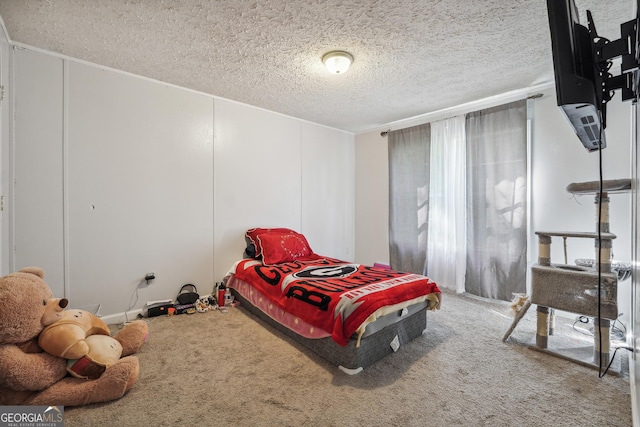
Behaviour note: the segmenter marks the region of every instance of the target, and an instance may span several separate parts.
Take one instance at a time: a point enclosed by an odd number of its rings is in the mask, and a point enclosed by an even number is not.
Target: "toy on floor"
[[[139,370],[138,357],[132,356],[146,340],[148,329],[144,321],[136,321],[127,325],[114,337],[109,337],[109,330],[101,319],[88,312],[77,310],[64,311],[68,302],[64,299],[54,299],[51,290],[44,280],[43,269],[30,267],[0,278],[0,370],[0,405],[43,405],[76,406],[109,401],[122,397],[137,381]],[[104,364],[104,371],[95,379],[76,378],[68,375],[67,359],[95,358],[90,349],[95,345],[86,339],[94,335],[103,337],[94,340],[117,341],[122,348],[121,357]],[[39,344],[39,335],[46,330],[42,343],[55,354],[46,353]],[[64,320],[58,327],[55,323]]]
[[[123,348],[119,341],[110,336],[102,335],[91,335],[84,340],[88,347],[88,352],[80,358],[69,360],[67,364],[67,371],[72,375],[79,378],[90,379],[97,379],[104,373],[106,369],[115,364],[121,357]]]
[[[505,343],[519,322],[524,316],[530,307],[531,305],[531,299],[526,294],[516,293],[510,305],[511,313],[514,319],[510,327],[501,340]]]
[[[525,294],[520,293],[516,293],[510,305],[511,309],[511,313],[513,317],[516,317],[521,311],[529,300],[529,296]]]

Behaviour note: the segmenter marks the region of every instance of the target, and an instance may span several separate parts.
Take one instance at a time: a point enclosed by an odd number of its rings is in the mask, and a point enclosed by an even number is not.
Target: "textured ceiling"
[[[12,41],[256,106],[313,122],[357,133],[381,127],[385,124],[553,80],[553,71],[545,0],[216,0],[0,0],[0,13]],[[633,0],[575,0],[584,23],[586,8],[593,12],[599,34],[610,39],[620,38],[619,24],[630,19]],[[346,50],[356,58],[347,74],[333,76],[325,70],[321,61],[323,54],[332,50]]]

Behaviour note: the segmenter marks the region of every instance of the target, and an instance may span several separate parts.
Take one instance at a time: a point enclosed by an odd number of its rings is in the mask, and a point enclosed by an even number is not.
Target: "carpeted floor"
[[[632,426],[629,378],[626,374],[618,375],[609,375],[599,378],[596,370],[527,348],[535,340],[535,308],[530,309],[506,343],[501,341],[512,322],[507,305],[446,293],[442,310],[428,313],[427,333],[354,376],[349,376],[257,320],[240,307],[225,313],[219,311],[148,319],[150,330],[149,340],[138,353],[142,372],[135,387],[120,400],[109,403],[65,409],[65,426],[79,426],[201,425],[206,426],[530,426]],[[576,340],[570,323],[558,320],[553,340],[562,343]],[[620,350],[616,358],[626,358]]]

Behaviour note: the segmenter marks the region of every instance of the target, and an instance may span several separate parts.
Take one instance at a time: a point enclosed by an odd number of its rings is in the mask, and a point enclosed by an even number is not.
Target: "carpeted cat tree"
[[[631,190],[631,180],[627,179],[602,181],[602,188],[599,181],[569,184],[567,191],[573,194],[594,194],[596,211],[596,232],[547,232],[537,231],[538,241],[538,263],[532,266],[531,303],[537,305],[537,328],[535,348],[590,366],[606,366],[610,359],[610,322],[618,318],[617,295],[618,280],[628,277],[630,273],[630,266],[618,263],[612,267],[612,241],[617,237],[609,231],[609,194],[627,192]],[[556,309],[594,318],[594,344],[592,361],[550,350],[549,336],[553,334],[554,315]],[[576,265],[569,265],[567,259],[566,238],[594,239],[595,245],[595,260],[576,260]],[[561,237],[565,245],[564,264],[551,264],[551,249],[552,237]]]

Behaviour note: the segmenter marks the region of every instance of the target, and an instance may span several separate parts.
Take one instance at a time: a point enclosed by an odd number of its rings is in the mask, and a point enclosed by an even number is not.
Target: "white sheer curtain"
[[[466,157],[465,116],[458,116],[453,118],[431,123],[431,134],[428,233],[426,274],[440,286],[460,292],[465,292],[466,250],[465,214],[466,198],[466,177],[465,173]]]

